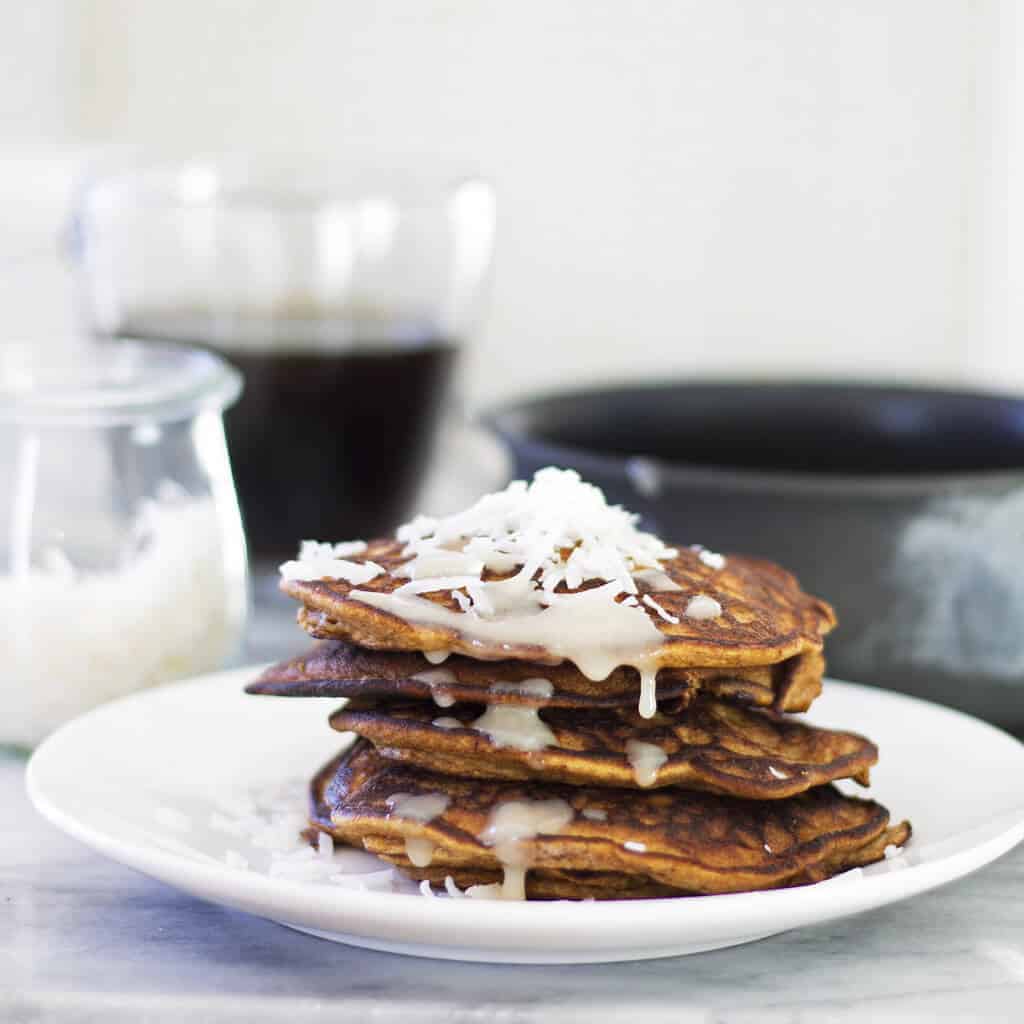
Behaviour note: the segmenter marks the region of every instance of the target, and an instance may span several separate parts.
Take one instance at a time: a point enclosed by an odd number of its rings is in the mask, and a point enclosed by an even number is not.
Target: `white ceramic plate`
[[[36,807],[59,828],[109,857],[199,897],[260,915],[323,937],[375,949],[450,959],[524,963],[599,962],[678,955],[746,942],[786,930],[855,913],[918,894],[958,878],[990,862],[1024,838],[1024,745],[993,727],[939,706],[866,687],[831,681],[809,717],[813,722],[861,731],[879,743],[882,761],[873,771],[872,795],[889,807],[894,819],[911,818],[915,837],[902,855],[815,885],[762,893],[641,901],[523,903],[421,897],[417,894],[355,890],[337,885],[292,881],[226,866],[222,858],[238,841],[208,828],[181,828],[181,821],[208,822],[217,794],[254,785],[277,786],[283,778],[305,778],[339,749],[339,737],[326,726],[325,716],[339,701],[246,697],[241,688],[259,669],[247,669],[178,683],[114,702],[65,726],[38,748],[27,769],[28,790]]]

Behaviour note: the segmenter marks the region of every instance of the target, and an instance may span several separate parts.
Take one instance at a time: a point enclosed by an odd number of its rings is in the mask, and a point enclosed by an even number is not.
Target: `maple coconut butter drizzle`
[[[656,713],[656,673],[664,638],[651,618],[669,618],[661,607],[641,604],[642,590],[671,591],[680,589],[665,572],[662,561],[678,554],[654,535],[637,530],[637,516],[607,502],[600,489],[582,481],[575,471],[550,468],[539,471],[530,484],[517,480],[501,492],[487,495],[465,511],[444,518],[418,517],[396,531],[407,559],[393,574],[406,581],[391,594],[357,589],[386,570],[376,564],[347,561],[356,551],[352,545],[340,546],[334,556],[330,545],[309,545],[310,573],[329,565],[356,587],[347,596],[413,623],[450,629],[470,645],[494,645],[505,649],[540,648],[549,662],[570,661],[591,680],[603,680],[620,665],[634,668],[640,675],[639,714],[648,719]],[[323,578],[306,575],[303,546],[299,562],[287,563],[281,571],[292,578]],[[459,610],[448,609],[422,595],[450,591]],[[715,609],[706,601],[695,604],[693,618],[708,618]],[[427,660],[438,664],[446,652],[428,653]],[[486,572],[510,575],[502,579],[483,579]],[[707,553],[719,565],[722,557]]]

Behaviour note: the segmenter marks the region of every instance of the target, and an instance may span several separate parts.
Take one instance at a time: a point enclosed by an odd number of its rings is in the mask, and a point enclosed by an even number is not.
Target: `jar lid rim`
[[[221,412],[236,400],[242,389],[242,375],[223,358],[210,350],[171,343],[121,339],[73,346],[57,354],[38,345],[15,343],[0,346],[0,423],[30,426],[113,426],[188,420],[203,411]]]

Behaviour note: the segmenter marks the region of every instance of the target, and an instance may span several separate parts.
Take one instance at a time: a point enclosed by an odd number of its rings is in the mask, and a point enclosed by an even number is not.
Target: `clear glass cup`
[[[460,352],[478,321],[491,261],[495,215],[493,191],[479,179],[431,179],[426,173],[356,173],[346,165],[199,160],[179,165],[136,166],[86,182],[79,197],[72,235],[86,323],[94,335],[169,340],[207,346],[224,353],[246,375],[246,393],[227,418],[228,436],[251,552],[262,560],[292,558],[298,540],[309,537],[338,540],[382,534],[407,517],[431,455],[438,422],[451,400],[451,380]]]
[[[85,346],[58,354],[43,346],[0,345],[0,597],[0,626],[4,664],[0,679],[0,744],[30,747],[63,722],[101,702],[147,686],[222,666],[239,648],[248,607],[246,550],[221,416],[241,391],[240,375],[213,353],[182,347],[128,342]]]

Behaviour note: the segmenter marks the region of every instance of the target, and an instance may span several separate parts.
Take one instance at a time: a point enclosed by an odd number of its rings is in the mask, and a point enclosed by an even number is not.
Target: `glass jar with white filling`
[[[241,376],[216,354],[181,346],[121,342],[61,350],[15,344],[0,346],[0,656],[0,745],[31,748],[57,726],[99,703],[158,683],[217,668],[230,659],[240,643],[248,605],[245,540],[225,441],[222,413],[241,393]]]

